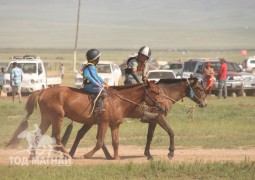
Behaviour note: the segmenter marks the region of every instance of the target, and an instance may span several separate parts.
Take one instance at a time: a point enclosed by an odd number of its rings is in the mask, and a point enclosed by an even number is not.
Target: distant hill
[[[207,49],[214,48],[218,49],[233,48],[254,48],[255,36],[254,12],[255,4],[254,0],[155,0],[81,0],[79,38],[78,48],[96,47],[101,48],[137,48],[145,44],[157,49],[186,48],[203,48]],[[45,0],[41,1],[25,0],[0,1],[0,48],[70,48],[74,47],[78,0]]]

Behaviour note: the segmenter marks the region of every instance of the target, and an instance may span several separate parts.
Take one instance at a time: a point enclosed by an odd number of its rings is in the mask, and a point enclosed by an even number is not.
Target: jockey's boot
[[[96,102],[95,106],[94,113],[103,113],[105,110],[103,104],[103,97],[101,97],[99,96],[98,100]]]
[[[154,113],[146,111],[144,111],[143,116],[140,121],[144,123],[149,123],[151,119],[155,119],[158,115],[158,113]]]

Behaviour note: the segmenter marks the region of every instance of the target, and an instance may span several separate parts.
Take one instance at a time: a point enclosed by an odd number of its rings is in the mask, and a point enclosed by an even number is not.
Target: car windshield
[[[110,64],[99,64],[96,66],[97,68],[98,73],[111,73],[111,68]]]
[[[174,79],[175,78],[173,73],[171,72],[150,72],[148,75],[148,79]]]
[[[171,64],[170,67],[170,69],[182,69],[182,64]]]
[[[194,72],[195,66],[196,68],[197,61],[188,61],[184,63],[184,67],[183,71],[186,72]]]
[[[37,71],[36,67],[37,69],[36,63],[19,63],[18,61],[17,66],[22,69],[23,73],[36,73]],[[12,66],[11,64],[8,68],[7,73],[10,73],[12,68]]]

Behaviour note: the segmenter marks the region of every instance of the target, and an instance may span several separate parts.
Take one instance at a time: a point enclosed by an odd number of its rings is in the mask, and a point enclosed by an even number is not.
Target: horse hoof
[[[147,159],[148,160],[153,160],[153,157],[152,156],[148,156]]]
[[[172,160],[174,156],[174,152],[170,152],[169,154],[168,152],[168,157],[171,161]]]
[[[84,156],[83,154],[83,159],[89,159],[91,157],[85,154]]]
[[[116,160],[120,160],[120,157],[115,157],[112,159]]]
[[[106,157],[107,160],[114,160],[114,158],[110,156],[111,157]]]

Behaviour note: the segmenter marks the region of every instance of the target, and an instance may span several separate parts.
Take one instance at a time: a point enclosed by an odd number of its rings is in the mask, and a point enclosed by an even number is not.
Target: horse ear
[[[155,81],[149,81],[147,80],[146,82],[148,86],[151,90],[153,92],[156,94],[159,94],[159,89]]]

